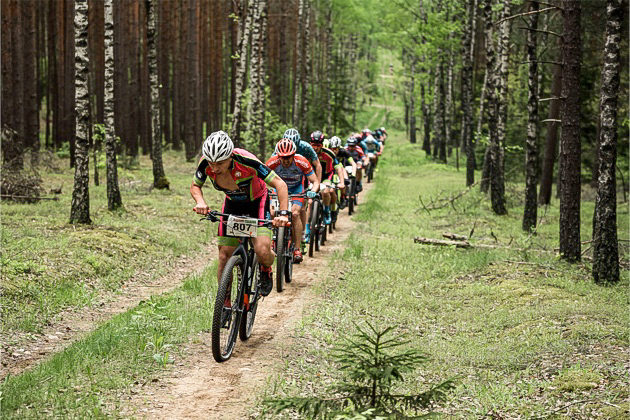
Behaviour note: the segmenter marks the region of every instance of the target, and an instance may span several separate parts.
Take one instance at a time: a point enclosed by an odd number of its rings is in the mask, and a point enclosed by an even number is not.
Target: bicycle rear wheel
[[[218,362],[224,362],[230,358],[234,349],[238,333],[243,307],[243,301],[238,299],[239,293],[239,289],[243,281],[244,264],[241,256],[232,256],[225,265],[217,292],[213,314],[213,318],[211,335],[212,339],[212,351],[214,359]]]
[[[287,252],[284,269],[285,271],[285,279],[286,283],[290,283],[292,280],[293,255],[293,252],[294,248],[292,244],[289,244],[287,248]]]
[[[356,190],[356,180],[355,178],[351,178],[349,195],[348,200],[348,213],[349,217],[354,211],[355,200]]]
[[[239,336],[242,342],[250,338],[252,332],[258,304],[258,288],[260,276],[260,268],[257,260],[257,256],[254,255],[251,271],[252,279],[250,293],[248,294],[249,308],[244,306],[243,315],[239,329]]]
[[[310,226],[309,247],[308,253],[309,257],[313,257],[313,250],[319,250],[319,246],[318,241],[319,241],[318,228],[318,224],[320,208],[320,201],[313,201],[313,204],[311,214]]]
[[[284,287],[284,271],[285,259],[284,255],[286,251],[285,237],[286,233],[286,229],[284,226],[278,228],[277,232],[276,249],[276,288],[278,293],[282,292]]]

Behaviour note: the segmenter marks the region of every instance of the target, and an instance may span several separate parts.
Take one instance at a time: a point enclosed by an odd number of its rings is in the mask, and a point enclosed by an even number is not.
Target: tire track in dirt
[[[233,419],[246,418],[249,406],[255,399],[257,390],[284,358],[289,347],[293,328],[301,318],[303,310],[314,298],[311,288],[332,270],[326,265],[334,251],[343,249],[345,241],[356,225],[344,210],[337,220],[337,228],[314,258],[305,257],[304,261],[293,269],[294,280],[279,294],[274,290],[259,306],[251,338],[245,342],[238,340],[233,355],[229,361],[219,364],[213,360],[211,348],[211,336],[209,332],[194,336],[182,351],[185,357],[155,382],[140,384],[133,388],[128,402],[123,404],[122,416],[158,419]],[[363,198],[373,184],[364,184]]]
[[[89,307],[73,310],[63,311],[56,316],[54,321],[39,334],[13,333],[0,336],[0,342],[2,343],[1,356],[0,378],[5,378],[8,374],[16,375],[35,365],[52,355],[66,348],[72,343],[88,334],[103,322],[138,305],[142,301],[154,296],[169,292],[179,286],[186,277],[194,273],[198,273],[212,263],[213,259],[209,260],[207,255],[216,255],[216,242],[214,238],[204,252],[199,252],[192,256],[183,256],[174,261],[166,274],[156,279],[152,278],[151,274],[146,272],[139,273],[123,285],[121,294],[108,293],[100,297],[97,303]]]

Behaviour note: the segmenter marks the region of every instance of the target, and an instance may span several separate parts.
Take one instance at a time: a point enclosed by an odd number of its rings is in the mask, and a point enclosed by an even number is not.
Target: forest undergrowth
[[[354,322],[364,327],[369,322],[379,328],[393,326],[410,340],[407,347],[424,352],[431,360],[398,388],[398,393],[412,394],[424,391],[427,383],[438,383],[456,376],[458,385],[446,404],[435,411],[454,417],[544,418],[562,416],[573,418],[627,418],[630,409],[628,383],[629,350],[628,271],[623,269],[622,283],[608,288],[593,284],[589,261],[570,265],[558,259],[558,200],[541,210],[542,220],[534,236],[521,231],[523,183],[507,183],[509,213],[505,216],[493,215],[489,199],[476,188],[448,205],[432,211],[426,207],[432,199],[457,196],[464,188],[465,174],[449,165],[437,164],[426,158],[419,146],[402,141],[403,133],[391,134],[368,200],[357,218],[363,226],[348,239],[346,250],[334,258],[344,273],[322,282],[317,292],[320,299],[311,307],[295,334],[292,352],[266,390],[265,399],[319,394],[342,376],[330,351],[354,330]],[[467,236],[472,244],[484,244],[489,247],[465,249],[415,244],[414,236],[441,239],[444,232]],[[582,241],[590,241],[593,201],[582,202]],[[620,239],[628,240],[628,206],[621,206],[618,214]]]

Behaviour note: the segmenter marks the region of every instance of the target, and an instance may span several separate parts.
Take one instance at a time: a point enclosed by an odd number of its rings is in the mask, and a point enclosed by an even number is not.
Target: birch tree
[[[595,208],[593,240],[594,257],[593,262],[593,276],[596,283],[619,282],[619,270],[616,213],[616,181],[615,174],[617,143],[617,118],[620,77],[620,59],[621,25],[623,14],[622,0],[607,0],[607,11],[606,37],[604,55],[604,63],[601,77],[600,116],[601,126],[599,142],[599,165],[596,203]]]
[[[87,224],[91,223],[89,209],[89,154],[88,134],[89,114],[88,69],[89,64],[87,42],[88,30],[88,5],[87,0],[76,0],[74,19],[75,39],[75,99],[77,115],[76,120],[75,147],[75,163],[74,186],[71,205],[70,223],[78,223]]]
[[[147,37],[148,45],[148,57],[151,99],[151,113],[152,117],[151,126],[151,133],[152,143],[151,154],[153,173],[153,187],[159,189],[169,189],[169,182],[165,175],[162,158],[162,137],[160,109],[160,101],[157,58],[157,49],[158,5],[155,0],[147,1],[148,17],[147,21],[148,25]]]
[[[465,148],[467,157],[466,170],[466,185],[471,186],[474,182],[475,158],[475,147],[472,116],[473,78],[474,29],[476,18],[477,4],[477,0],[468,0],[467,17],[467,22],[464,28],[462,59],[462,100],[462,138],[461,145]]]
[[[105,58],[105,74],[104,81],[105,85],[104,94],[105,135],[106,169],[108,210],[113,211],[122,206],[122,200],[118,184],[117,169],[116,142],[116,134],[114,116],[114,32],[113,9],[113,0],[105,0],[104,5],[104,13],[105,21],[104,28],[105,32],[104,36]]]
[[[247,63],[248,47],[250,40],[250,36],[252,24],[252,17],[254,13],[257,2],[252,0],[248,6],[246,17],[244,22],[242,34],[239,41],[239,54],[235,77],[235,100],[233,112],[232,130],[231,135],[236,145],[240,146],[242,140],[241,135],[241,130],[243,115],[242,105],[244,89],[244,84],[247,72]]]

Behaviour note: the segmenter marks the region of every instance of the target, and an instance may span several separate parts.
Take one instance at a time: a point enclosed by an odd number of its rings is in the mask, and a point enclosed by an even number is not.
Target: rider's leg
[[[254,246],[254,250],[258,258],[259,263],[266,267],[272,266],[274,261],[275,255],[271,248],[271,237],[267,236],[260,236],[253,238]]]
[[[218,245],[219,255],[219,259],[218,263],[217,272],[218,282],[220,282],[223,270],[228,260],[236,248],[236,247],[232,246]]]
[[[293,204],[291,209],[292,213],[292,238],[295,245],[295,249],[300,249],[301,242],[302,236],[302,228],[301,213],[302,206],[297,204]]]

